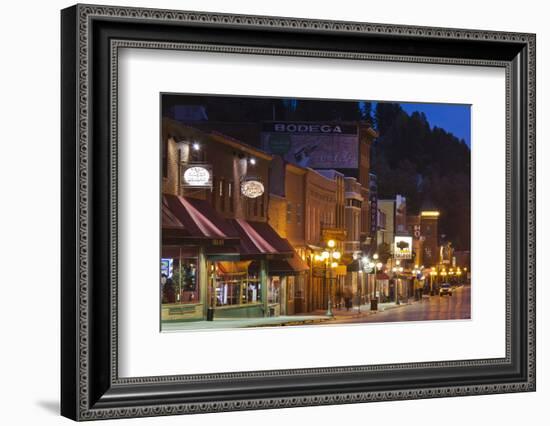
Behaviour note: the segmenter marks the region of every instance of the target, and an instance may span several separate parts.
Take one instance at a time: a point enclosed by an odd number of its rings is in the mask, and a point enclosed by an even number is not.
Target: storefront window
[[[261,294],[260,283],[259,278],[255,275],[249,275],[247,280],[246,289],[246,297],[243,297],[244,303],[254,303],[261,302]]]
[[[229,306],[261,302],[261,294],[259,280],[256,275],[249,275],[248,268],[250,261],[232,262],[223,261],[221,262],[216,262],[215,267],[216,274],[215,278],[216,286],[215,285],[216,292],[215,299],[216,306]]]
[[[221,275],[216,277],[216,306],[237,305],[240,303],[240,297],[243,284],[246,282],[245,275]]]
[[[273,277],[269,277],[268,284],[268,303],[280,303],[281,280],[279,276],[271,276]]]
[[[171,272],[167,274],[161,264],[161,271],[164,281],[162,288],[162,299],[163,303],[199,303],[200,297],[198,282],[197,262],[197,258],[185,258],[177,259],[172,259],[173,264]]]

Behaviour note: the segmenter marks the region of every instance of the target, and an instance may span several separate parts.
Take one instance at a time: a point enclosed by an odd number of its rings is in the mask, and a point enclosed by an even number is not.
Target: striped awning
[[[220,241],[225,240],[234,240],[234,244],[238,243],[239,236],[233,226],[217,213],[207,201],[168,194],[162,194],[162,224],[163,240],[170,239],[216,240]]]
[[[277,233],[268,223],[262,222],[249,221],[242,219],[230,219],[228,220],[233,226],[239,235],[240,241],[239,249],[241,258],[264,256],[278,256],[286,258],[292,257],[294,253],[294,249],[287,240],[280,237]]]
[[[379,280],[389,280],[390,277],[385,273],[380,273],[380,272],[376,274],[376,279]]]
[[[309,270],[308,264],[303,260],[300,257],[297,253],[293,253],[292,257],[285,259],[280,259],[270,260],[268,264],[268,270],[271,275],[296,275]]]

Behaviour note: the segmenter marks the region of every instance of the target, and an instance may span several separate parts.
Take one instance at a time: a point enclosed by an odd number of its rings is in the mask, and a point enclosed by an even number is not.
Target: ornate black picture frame
[[[535,391],[535,35],[515,33],[252,16],[85,5],[77,5],[61,11],[62,81],[62,187],[62,266],[61,303],[62,337],[61,414],[75,420],[85,420],[287,407],[529,391]],[[437,362],[264,371],[178,376],[119,378],[117,351],[117,126],[117,52],[120,47],[208,51],[248,54],[307,56],[311,57],[500,67],[506,70],[506,244],[506,354],[505,358]]]

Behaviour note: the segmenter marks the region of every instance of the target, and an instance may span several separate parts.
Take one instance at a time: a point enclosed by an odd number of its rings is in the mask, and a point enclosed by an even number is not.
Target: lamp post
[[[395,260],[396,267],[392,268],[394,283],[395,301],[396,305],[400,305],[399,295],[398,294],[398,284],[397,280],[396,275],[399,276],[399,273],[403,271],[403,269],[400,265],[400,260]]]
[[[364,256],[361,260],[363,270],[366,276],[367,283],[366,292],[366,296],[369,295],[369,274],[370,276],[369,271],[373,269],[374,265],[369,259],[368,257]],[[359,312],[360,310],[360,304],[359,306]],[[371,300],[370,295],[369,297]]]
[[[379,260],[379,256],[377,253],[373,254],[373,262],[369,262],[368,265],[370,269],[374,271],[374,276],[373,291],[371,299],[370,308],[371,311],[376,311],[378,308],[378,299],[376,294],[377,284],[377,269],[379,269],[379,264],[381,268],[381,263],[377,263],[378,258]]]
[[[378,307],[378,303],[380,299],[380,290],[378,287],[378,281],[376,276],[378,271],[382,269],[383,265],[383,263],[381,262],[377,262],[375,265],[375,292],[376,304],[376,308]]]
[[[338,266],[338,261],[341,257],[341,253],[334,248],[336,244],[334,240],[327,240],[327,249],[322,252],[320,259],[325,261],[325,279],[328,283],[327,290],[328,290],[327,311],[326,315],[333,318],[332,303],[332,281],[333,275],[332,270]]]
[[[440,273],[441,278],[442,276],[442,281],[444,282],[446,278],[447,274],[447,272],[445,268],[443,268],[443,269]]]

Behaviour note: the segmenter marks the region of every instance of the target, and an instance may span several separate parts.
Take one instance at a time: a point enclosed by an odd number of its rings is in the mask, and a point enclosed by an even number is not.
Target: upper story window
[[[297,224],[301,224],[302,222],[302,205],[298,203],[296,206],[296,222]]]
[[[233,200],[233,184],[232,182],[228,182],[228,192],[227,190],[229,205],[229,209],[232,213],[234,211]]]
[[[287,204],[286,219],[287,224],[292,222],[292,205],[289,201]]]

